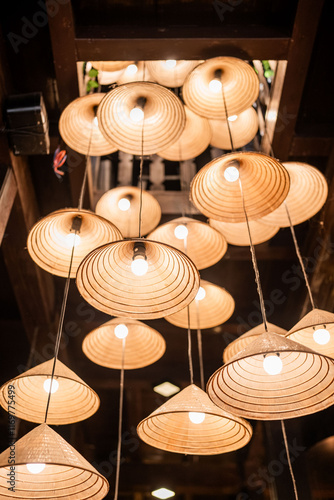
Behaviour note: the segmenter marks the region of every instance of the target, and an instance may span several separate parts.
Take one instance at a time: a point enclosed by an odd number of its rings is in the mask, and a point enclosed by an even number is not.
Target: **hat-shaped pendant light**
[[[288,208],[292,225],[297,225],[313,217],[323,206],[327,198],[328,192],[328,187],[326,179],[322,173],[314,167],[305,163],[295,162],[284,162],[283,164],[290,176],[290,189],[285,201]],[[268,215],[264,217],[263,222],[277,226],[284,227],[289,227],[290,223],[287,214],[285,206],[283,205]]]
[[[258,130],[258,119],[257,114],[254,108],[250,107],[238,115],[233,115],[228,118],[230,128],[233,138],[233,142],[234,148],[241,148],[250,142],[255,136]],[[231,144],[227,121],[225,120],[209,120],[210,128],[211,126],[212,135],[210,143],[213,147],[219,148],[225,150],[231,149]]]
[[[201,279],[200,288],[193,302],[189,306],[190,329],[203,329],[212,328],[226,322],[232,316],[235,306],[234,298],[223,288],[207,281]],[[181,328],[188,328],[188,316],[187,307],[171,316],[164,317],[167,321]]]
[[[192,180],[191,187],[191,198],[195,206],[205,215],[210,218],[227,222],[246,222],[238,179],[242,182],[242,187],[245,194],[245,203],[248,219],[252,220],[260,218],[276,209],[284,200],[288,193],[290,184],[288,172],[281,163],[267,155],[253,152],[235,152],[224,155],[213,160],[203,167]]]
[[[149,70],[153,77],[159,84],[164,86],[173,88],[183,86],[185,79],[188,75],[201,61],[181,60],[161,60],[159,61],[147,61],[147,65]]]
[[[186,118],[183,103],[173,92],[157,84],[149,82],[132,82],[115,88],[105,95],[98,108],[97,115],[99,126],[105,138],[114,144],[118,149],[131,154],[142,154],[147,155],[157,153],[157,151],[165,149],[179,138],[185,126]]]
[[[186,105],[196,113],[207,118],[220,120],[237,115],[251,106],[257,99],[259,92],[259,82],[257,74],[251,66],[242,60],[231,57],[217,57],[208,60],[197,66],[189,75],[185,81],[183,88],[183,97]],[[222,88],[224,88],[225,98],[228,111],[228,116],[222,98]]]
[[[198,220],[187,217],[182,217],[172,220],[160,226],[148,235],[149,240],[157,241],[168,244],[186,253],[195,264],[198,269],[203,269],[211,266],[217,263],[227,251],[227,244],[224,237],[216,230],[205,223]]]
[[[213,219],[209,219],[209,225],[223,234],[228,244],[239,246],[249,246],[249,236],[246,223],[244,222],[234,223],[219,221]],[[263,243],[271,239],[279,231],[280,227],[263,223],[261,220],[249,221],[249,225],[252,236],[252,240],[254,245]]]
[[[248,422],[220,409],[212,403],[205,392],[195,385],[191,384],[161,406],[150,415],[139,423],[137,430],[139,437],[147,444],[166,451],[194,455],[212,455],[224,453],[236,450],[244,446],[250,441],[252,434],[252,428]]]
[[[115,369],[121,369],[122,349],[122,344],[121,340],[125,334],[126,338],[124,357],[124,369],[135,369],[147,366],[155,362],[163,356],[166,346],[165,340],[158,331],[141,322],[127,318],[114,318],[95,329],[86,336],[82,345],[83,351],[90,360],[99,365]]]
[[[155,80],[150,74],[147,67],[147,63],[142,61],[130,64],[123,72],[117,80],[117,85],[121,85],[132,82],[147,81],[154,82]]]
[[[124,70],[131,64],[135,62],[133,61],[90,61],[91,65],[96,69],[100,71],[114,72],[115,71]]]
[[[187,107],[185,105],[186,119],[185,127],[180,137],[172,144],[167,148],[161,151],[158,151],[158,155],[167,160],[174,161],[183,161],[195,158],[205,151],[209,146],[212,133],[208,120],[196,114]]]
[[[46,424],[41,424],[20,439],[15,444],[15,458],[14,471],[9,465],[12,458],[12,446],[0,454],[0,498],[13,498],[21,500],[43,499],[64,500],[65,498],[70,500],[87,499],[100,500],[107,495],[109,488],[108,481],[68,443],[57,433]]]
[[[101,93],[96,93],[80,97],[71,102],[64,110],[61,115],[59,122],[59,132],[65,143],[73,150],[85,155],[89,153],[93,156],[100,156],[109,154],[118,150],[109,140],[108,141],[100,131],[96,114],[97,108],[105,94]]]
[[[131,186],[119,186],[104,193],[97,203],[95,210],[97,214],[112,222],[119,228],[125,238],[134,237],[138,236],[138,222],[140,214],[141,216],[141,231],[144,236],[154,229],[160,221],[161,215],[161,208],[156,198],[146,191],[142,191],[142,206],[140,212],[140,196],[141,192],[140,188]]]
[[[255,340],[263,333],[265,333],[266,329],[264,323],[260,324],[245,333],[241,335],[235,340],[230,343],[225,349],[223,353],[223,358],[224,364],[228,362],[241,351],[247,346]],[[276,333],[277,334],[285,336],[288,331],[275,325],[271,323],[267,322],[267,326],[268,330]]]
[[[334,393],[334,360],[312,350],[307,347],[275,333],[265,332],[219,369],[211,376],[207,385],[207,391],[212,401],[222,408],[232,412],[237,415],[260,420],[278,420],[298,417],[314,413],[332,405]]]
[[[56,425],[67,424],[77,422],[88,418],[96,412],[99,407],[99,398],[95,392],[80,378],[71,370],[58,360],[56,362],[53,380],[51,385],[51,375],[54,359],[51,359],[25,372],[4,384],[0,390],[0,403],[3,408],[8,411],[8,395],[9,387],[15,391],[15,416],[19,418],[33,422],[40,423],[44,422],[48,396],[51,388],[52,397],[50,399],[50,404],[48,410],[47,423],[51,425]]]

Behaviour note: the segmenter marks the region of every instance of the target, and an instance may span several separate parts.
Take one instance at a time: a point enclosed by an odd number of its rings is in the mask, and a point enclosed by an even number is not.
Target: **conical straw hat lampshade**
[[[252,434],[252,428],[248,422],[220,409],[212,403],[204,391],[192,384],[167,401],[139,424],[137,430],[139,437],[146,443],[157,448],[170,452],[197,455],[212,455],[224,453],[239,449],[244,446],[250,441]],[[189,412],[205,414],[203,423],[194,423],[190,420]]]
[[[100,500],[107,495],[109,488],[108,481],[68,443],[57,433],[46,424],[41,424],[28,433],[15,443],[15,472],[13,476],[14,492],[10,491],[9,476],[14,472],[10,470],[9,461],[12,456],[10,447],[0,454],[0,498],[13,498],[21,500],[44,499],[64,500],[65,498],[71,500],[88,499]],[[45,465],[44,469],[37,473],[33,473],[27,468],[27,464]]]
[[[223,234],[228,244],[239,246],[250,246],[250,239],[246,222],[233,223],[214,220],[215,219],[209,219],[209,225]],[[279,231],[280,227],[263,223],[261,220],[256,220],[252,221],[249,221],[249,226],[253,245],[261,244],[271,239]]]
[[[234,115],[233,120],[230,120],[228,124],[226,120],[209,120],[212,133],[210,144],[214,147],[226,150],[232,149],[231,141],[229,131],[230,130],[232,137],[233,147],[237,149],[242,147],[249,143],[255,136],[258,130],[258,119],[257,114],[254,108],[251,107],[237,115]]]
[[[217,263],[227,251],[227,244],[224,237],[217,231],[207,224],[192,218],[183,217],[172,220],[160,226],[150,233],[148,238],[152,240],[168,244],[182,251],[186,252],[189,257],[195,264],[198,269],[203,269],[211,266]],[[180,239],[174,234],[179,226],[185,226],[188,232],[185,244],[185,239]]]
[[[87,210],[80,210],[74,208],[60,210],[53,212],[37,222],[29,232],[27,243],[28,252],[35,263],[50,273],[58,276],[67,277],[69,271],[74,235],[71,230],[74,219],[78,217],[81,219],[81,226],[78,235],[74,240],[75,244],[74,254],[71,272],[71,278],[75,277],[77,269],[81,261],[90,251],[98,246],[108,242],[118,240],[122,238],[120,231],[110,222],[94,213]]]
[[[157,361],[164,353],[166,348],[166,344],[164,339],[159,332],[145,324],[138,321],[127,318],[115,318],[105,323],[88,334],[85,338],[82,345],[83,351],[88,358],[96,364],[110,368],[121,369],[122,365],[122,340],[115,335],[115,329],[119,324],[124,325],[128,330],[128,335],[126,336],[124,358],[124,369],[135,369],[147,366]]]
[[[269,332],[263,334],[244,349],[214,373],[210,378],[207,385],[207,391],[211,400],[220,407],[237,415],[260,420],[279,420],[298,417],[315,413],[332,405],[334,393],[334,360],[277,334]],[[274,374],[269,374],[264,367],[264,361],[267,357],[271,361],[275,360],[274,368],[277,368],[277,359],[281,359],[281,372]]]
[[[182,60],[172,61],[160,60],[162,61],[147,61],[147,66],[154,79],[161,85],[174,88],[177,87],[182,86],[185,80],[188,75],[201,61]]]
[[[51,425],[57,425],[73,423],[83,420],[91,416],[98,410],[100,402],[96,393],[80,378],[71,370],[64,365],[61,361],[57,360],[55,370],[54,380],[53,384],[59,384],[58,389],[51,394],[48,412],[47,423]],[[14,386],[15,394],[15,416],[32,422],[40,423],[44,421],[49,391],[44,389],[44,384],[51,376],[54,359],[48,361],[36,366],[4,384],[0,390],[0,403],[3,408],[8,411],[8,394],[9,386]]]
[[[110,72],[122,70],[126,69],[129,65],[133,63],[135,61],[91,61],[91,65],[96,69],[100,71],[106,71]]]
[[[141,81],[145,81],[154,82],[155,80],[150,74],[148,70],[147,65],[145,62],[140,61],[135,64],[129,65],[123,72],[117,80],[117,85],[121,85],[132,82]],[[135,72],[135,66],[138,69]]]

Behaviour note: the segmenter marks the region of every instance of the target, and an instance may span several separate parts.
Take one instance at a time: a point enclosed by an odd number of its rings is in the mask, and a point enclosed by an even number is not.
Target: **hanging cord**
[[[124,370],[125,352],[125,348],[126,338],[122,338],[122,358],[121,363],[120,386],[119,412],[118,437],[116,467],[115,490],[114,496],[114,500],[118,500],[119,481],[121,461],[121,454],[122,432],[123,406],[124,394]]]
[[[141,238],[141,234],[142,216],[142,205],[143,187],[143,183],[142,179],[143,173],[144,151],[144,117],[143,119],[142,131],[141,138],[141,148],[140,169],[139,177],[140,185],[140,193],[139,214],[139,220],[138,222],[139,226],[138,230],[139,238]]]
[[[143,61],[143,80],[145,83],[145,79],[146,73],[145,75],[146,71],[146,61]]]
[[[92,139],[93,129],[95,126],[94,121],[93,121],[88,144],[87,154],[85,158],[85,162],[86,162],[83,180],[82,183],[80,194],[78,205],[78,210],[82,210],[84,196],[88,172],[89,156],[90,158],[89,152],[90,154],[91,143]]]
[[[192,385],[194,381],[193,376],[193,370],[192,351],[191,333],[190,324],[190,309],[188,305],[187,307],[187,312],[188,332],[188,356],[189,364],[190,380],[190,384]]]
[[[289,221],[290,229],[295,248],[298,259],[300,263],[304,278],[307,289],[309,296],[310,302],[312,306],[312,309],[315,309],[315,306],[313,296],[309,282],[305,267],[302,258],[293,226],[288,208],[286,201],[284,201],[284,203],[287,215]]]
[[[289,450],[288,447],[286,432],[285,428],[285,424],[283,420],[281,420],[281,424],[282,432],[284,440],[284,443],[286,451],[289,468],[292,481],[293,485],[294,492],[295,496],[295,500],[298,500],[298,495],[295,478],[294,475],[291,463]]]
[[[205,390],[204,375],[203,355],[202,344],[202,335],[200,327],[200,323],[199,318],[200,318],[199,309],[199,305],[198,300],[195,299],[196,307],[197,327],[197,336],[198,348],[199,358],[200,372],[200,376],[201,386],[202,390]]]
[[[245,205],[245,201],[242,186],[240,176],[239,179],[239,184],[242,200],[243,209],[246,221],[250,244],[250,252],[251,250],[253,268],[255,273],[255,280],[257,285],[257,289],[260,301],[261,312],[264,325],[266,333],[267,331],[268,333],[267,319],[266,315],[264,302],[263,295],[260,278],[257,262],[255,251],[251,235],[247,213]]]
[[[222,84],[222,93],[224,105],[225,114],[226,118],[227,125],[230,141],[231,147],[231,151],[234,152],[234,148],[232,134],[229,120],[228,119],[228,113],[227,106],[226,102],[224,88]]]

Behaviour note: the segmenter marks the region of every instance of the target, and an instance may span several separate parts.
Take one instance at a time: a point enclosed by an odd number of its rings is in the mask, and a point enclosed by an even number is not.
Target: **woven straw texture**
[[[118,240],[122,238],[120,231],[110,222],[90,211],[69,208],[60,210],[53,212],[36,223],[29,233],[27,243],[28,252],[35,263],[45,270],[55,275],[63,277],[67,277],[70,263],[73,241],[68,239],[68,235],[70,234],[73,220],[77,216],[81,217],[82,222],[79,234],[80,239],[80,243],[75,246],[71,275],[71,278],[75,277],[78,266],[84,257],[92,250],[98,246],[108,242]]]
[[[61,500],[67,499],[74,500],[92,499],[97,500],[104,498],[108,494],[109,486],[108,481],[68,443],[57,433],[45,424],[41,424],[16,442],[15,449],[15,494],[9,491],[8,477],[9,471],[8,461],[10,456],[10,447],[0,455],[0,498],[14,498],[22,500],[40,499]],[[32,474],[25,466],[29,463],[46,463],[44,470],[37,474]]]
[[[334,361],[300,344],[274,333],[264,333],[213,374],[207,385],[207,391],[212,401],[219,406],[237,415],[260,420],[278,420],[298,417],[314,413],[332,405],[334,393]],[[268,375],[263,367],[264,354],[279,353],[283,364],[282,372],[277,375]]]
[[[129,68],[125,69],[121,76],[117,79],[117,84],[120,85],[133,82],[143,81],[147,81],[154,82],[155,80],[148,71],[147,64],[146,64],[144,68],[144,62],[141,61],[136,63],[137,69],[138,67],[137,72],[133,74],[133,73]]]
[[[148,239],[168,244],[186,253],[195,264],[198,269],[203,269],[211,266],[219,262],[227,250],[227,244],[224,237],[217,231],[207,224],[197,220],[186,217],[180,217],[162,225],[149,234]],[[180,225],[185,225],[188,230],[187,241],[177,238],[174,233],[175,228]]]
[[[195,158],[201,154],[202,152],[206,150],[210,143],[211,135],[211,128],[207,119],[193,113],[190,109],[185,106],[186,118],[186,125],[179,139],[166,149],[157,153],[163,158],[172,161],[183,161]]]
[[[230,129],[234,148],[241,148],[250,142],[256,135],[258,128],[258,119],[257,114],[254,108],[251,107],[240,113],[236,119],[236,120],[228,122],[224,120],[209,120],[212,133],[210,144],[215,147],[225,150],[233,149],[231,143],[229,132],[229,127]]]
[[[106,139],[113,143],[116,147],[125,152],[140,155],[143,151],[144,155],[154,154],[174,143],[180,136],[185,126],[186,118],[183,103],[173,92],[157,84],[149,82],[135,82],[122,85],[112,90],[102,99],[97,112],[99,126]],[[131,110],[136,106],[139,98],[146,98],[144,109],[144,120],[137,122],[133,121],[130,115]]]
[[[262,333],[265,333],[265,327],[263,323],[258,325],[242,335],[228,345],[225,349],[223,353],[223,359],[224,363],[227,363],[247,346],[252,342],[258,338]],[[274,324],[267,322],[268,330],[276,333],[277,334],[285,336],[288,331],[279,327]]]
[[[290,177],[290,190],[286,199],[286,203],[288,208],[291,220],[293,225],[299,224],[313,217],[323,206],[326,201],[328,193],[328,187],[327,182],[324,176],[319,170],[314,167],[304,163],[292,162],[284,162],[283,164],[289,173]],[[284,204],[262,220],[266,223],[282,227],[287,227],[290,225]]]
[[[138,237],[139,227],[140,195],[140,189],[132,186],[121,186],[108,191],[99,199],[95,210],[97,214],[112,222],[119,228],[125,238],[134,237]],[[141,231],[144,236],[155,228],[159,222],[161,217],[161,209],[157,200],[148,191],[143,191],[142,196]],[[118,203],[121,199],[128,197],[130,204],[129,210],[125,211],[120,210]]]
[[[199,328],[201,329],[212,328],[225,322],[233,315],[235,304],[233,297],[223,288],[202,279],[200,285],[205,291],[205,297],[201,300],[197,301],[198,308],[195,301],[192,302],[189,307],[190,319],[190,328],[195,329]],[[187,308],[186,308],[171,316],[165,318],[167,321],[182,328],[188,328],[188,317]]]
[[[100,130],[98,125],[94,123],[95,114],[95,110],[101,101],[105,94],[101,93],[97,93],[77,98],[68,105],[62,113],[59,122],[59,132],[64,141],[71,149],[85,155],[96,156],[105,155],[117,151],[117,147],[104,137]]]
[[[327,356],[334,357],[334,314],[325,310],[315,309],[304,316],[286,335],[289,339],[302,344]],[[314,331],[319,328],[325,328],[330,334],[330,338],[329,342],[323,345],[316,342],[313,337]]]
[[[164,244],[142,239],[133,239],[120,241],[103,246],[91,252],[80,265],[77,275],[77,286],[83,298],[97,309],[113,316],[126,316],[136,319],[147,319],[160,318],[174,313],[186,306],[194,299],[199,287],[199,274],[193,262],[184,254],[176,249]],[[143,276],[135,276],[131,270],[134,247],[137,242],[144,242],[145,246],[148,265],[148,272]]]
[[[122,70],[112,71],[103,71],[99,70],[98,77],[97,76],[99,85],[107,85],[116,84],[116,83],[122,76],[125,73],[126,69],[120,69]]]
[[[147,61],[147,66],[154,79],[160,84],[165,86],[173,88],[183,86],[185,79],[188,75],[201,61],[182,60],[176,61],[176,65],[172,68],[168,67],[165,60],[160,61]]]
[[[166,402],[140,423],[137,428],[138,436],[146,443],[160,449],[171,452],[195,455],[211,455],[224,453],[239,449],[244,446],[250,441],[252,434],[252,428],[248,422],[221,410],[211,402],[206,393],[194,385],[190,385]],[[193,424],[189,418],[189,412],[196,412],[205,413],[205,418],[202,424]]]
[[[92,361],[97,364],[108,368],[121,369],[122,365],[122,339],[117,338],[114,332],[116,326],[123,323],[128,329],[128,334],[125,340],[124,369],[135,369],[147,366],[155,362],[163,356],[166,348],[166,344],[164,339],[159,332],[145,324],[135,320],[127,319],[123,320],[115,318],[102,325],[88,334],[83,341],[82,348],[86,356]]]
[[[59,384],[58,390],[51,395],[48,413],[47,423],[51,425],[57,425],[74,423],[89,418],[98,410],[100,402],[96,393],[80,378],[71,370],[57,359],[55,371],[55,379]],[[8,387],[12,384],[15,388],[15,416],[22,419],[37,423],[44,422],[45,414],[47,403],[48,395],[43,386],[44,382],[51,377],[53,363],[53,359],[36,366],[4,384],[0,390],[0,403],[3,408],[8,411]]]
[[[246,222],[234,223],[219,221],[213,219],[209,219],[209,224],[224,236],[228,244],[239,246],[249,246],[250,242],[248,230]],[[253,244],[255,245],[260,244],[269,240],[280,230],[279,226],[275,226],[263,223],[260,221],[249,221],[249,226]]]
[[[103,71],[112,72],[126,69],[129,65],[133,63],[135,61],[91,61],[92,66],[96,69],[100,71]]]
[[[240,165],[239,170],[240,179],[244,195],[246,209],[249,220],[259,219],[276,209],[285,199],[289,190],[289,175],[283,165],[276,160],[264,154],[251,152],[240,152],[226,154],[211,161],[198,172],[191,183],[191,198],[195,206],[205,215],[210,218],[227,222],[245,222],[245,219],[239,181],[230,182],[225,179],[224,172],[231,162],[238,161]]]
[[[190,74],[185,81],[183,88],[183,97],[186,105],[196,113],[207,118],[220,120],[227,118],[225,111],[222,90],[216,93],[211,91],[208,84],[215,78],[215,71],[222,70],[221,81],[223,86],[228,116],[237,115],[251,106],[257,99],[259,92],[259,81],[257,75],[252,67],[245,62],[239,59],[231,57],[217,57],[208,60],[196,67]]]

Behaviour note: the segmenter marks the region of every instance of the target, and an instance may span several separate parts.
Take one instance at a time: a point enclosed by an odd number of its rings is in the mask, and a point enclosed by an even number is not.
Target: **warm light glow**
[[[98,119],[96,115],[93,120],[93,124],[97,127],[98,127]]]
[[[175,492],[172,491],[166,488],[158,488],[160,489],[151,492],[152,496],[153,496],[162,500],[164,500],[172,497],[175,496]]]
[[[29,472],[33,474],[37,474],[43,471],[45,467],[45,463],[27,463],[26,466]]]
[[[233,182],[239,179],[239,169],[233,166],[230,166],[226,168],[224,172],[224,178],[229,182]]]
[[[283,366],[283,364],[280,358],[277,354],[270,354],[266,356],[265,357],[263,361],[263,367],[266,372],[270,375],[275,375],[279,374],[282,370]]]
[[[179,392],[180,388],[172,383],[167,381],[166,381],[154,387],[153,390],[157,393],[165,397],[169,397]]]
[[[66,246],[69,248],[76,247],[80,244],[81,240],[81,239],[79,235],[74,233],[75,232],[72,232],[65,236],[65,238]]]
[[[188,235],[188,230],[186,226],[182,224],[179,225],[174,228],[174,234],[177,239],[185,239]]]
[[[130,209],[130,204],[131,206],[130,200],[127,198],[121,198],[118,202],[118,208],[122,211],[126,211]]]
[[[51,388],[51,394],[53,394],[58,390],[59,386],[59,384],[57,380],[53,379],[52,384],[52,388],[51,385],[51,378],[49,378],[44,381],[43,387],[45,391],[45,392],[49,393]]]
[[[134,107],[130,112],[130,117],[132,120],[133,121],[137,123],[138,122],[142,121],[144,117],[144,112],[141,108],[137,107]]]
[[[169,69],[173,69],[176,65],[176,60],[166,60],[165,62],[165,66]]]
[[[129,76],[132,76],[136,74],[138,70],[138,68],[136,64],[131,64],[127,67],[126,71]]]
[[[126,325],[124,324],[119,324],[115,327],[114,332],[116,337],[120,339],[123,339],[127,337],[128,333],[128,329]]]
[[[137,276],[141,276],[145,275],[148,269],[148,264],[146,259],[142,256],[137,256],[133,261],[132,259],[131,268],[132,272]]]
[[[200,301],[204,299],[206,295],[206,292],[204,288],[200,286],[195,298],[195,300]]]
[[[319,328],[314,331],[313,336],[315,342],[320,345],[324,345],[328,343],[330,340],[330,333],[327,329],[323,328]]]
[[[214,79],[210,81],[209,86],[210,91],[216,93],[220,92],[222,89],[222,82],[221,84],[220,80]]]
[[[228,121],[233,122],[238,118],[238,115],[233,115],[228,117]]]
[[[197,424],[201,424],[205,419],[205,413],[199,412],[189,412],[189,418],[192,423]]]

